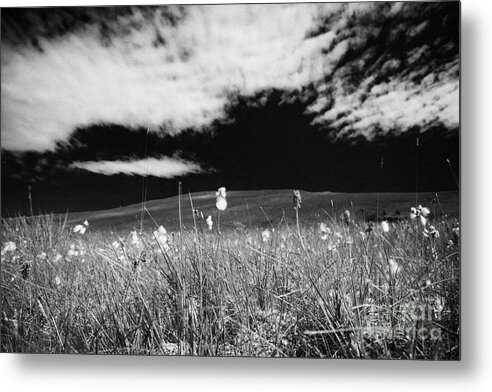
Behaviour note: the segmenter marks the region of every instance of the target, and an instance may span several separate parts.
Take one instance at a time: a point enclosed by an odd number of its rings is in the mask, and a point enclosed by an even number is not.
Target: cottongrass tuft
[[[216,193],[216,206],[218,210],[222,211],[226,209],[227,207],[226,192],[226,188],[224,187],[220,187]]]
[[[84,235],[89,225],[89,223],[86,219],[83,223],[84,224],[79,224],[74,227],[73,231],[74,233],[78,233],[82,235]]]
[[[430,210],[426,207],[422,207],[424,206],[420,205],[417,207],[411,207],[411,210],[410,217],[412,220],[418,218],[420,219],[420,222],[422,226],[426,226],[427,222],[427,217],[430,213]]]
[[[206,220],[206,223],[208,227],[209,231],[211,231],[213,226],[213,224],[212,217],[209,215]]]
[[[265,229],[262,233],[262,241],[264,242],[268,242],[270,240],[271,236],[271,231],[269,229]]]
[[[15,251],[16,249],[16,245],[14,242],[10,241],[8,242],[7,242],[1,252],[2,257],[3,256],[7,253],[10,253]]]
[[[322,221],[319,225],[319,232],[321,235],[321,240],[325,241],[326,240],[328,239],[328,236],[332,234],[332,232],[330,228],[323,222]]]
[[[345,210],[343,214],[343,218],[346,225],[348,226],[350,225],[350,221],[351,215],[349,210]]]
[[[154,237],[160,246],[167,252],[170,248],[168,244],[168,237],[166,229],[161,225],[157,230],[153,232]]]
[[[440,236],[440,234],[438,230],[436,230],[434,226],[429,226],[429,229],[424,229],[423,233],[424,237],[429,238],[439,238]]]
[[[400,272],[401,268],[397,262],[393,259],[389,259],[388,261],[389,265],[390,278],[395,279],[396,278],[398,273]]]
[[[384,233],[388,233],[390,231],[390,227],[388,221],[385,220],[381,222],[381,226],[382,230]]]

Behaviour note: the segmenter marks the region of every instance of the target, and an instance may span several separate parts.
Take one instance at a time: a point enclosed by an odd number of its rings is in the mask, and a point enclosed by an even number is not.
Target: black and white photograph
[[[1,272],[0,351],[4,353],[214,357],[421,360],[460,361],[461,344],[460,148],[462,135],[460,124],[460,2],[367,2],[25,7],[1,8]]]

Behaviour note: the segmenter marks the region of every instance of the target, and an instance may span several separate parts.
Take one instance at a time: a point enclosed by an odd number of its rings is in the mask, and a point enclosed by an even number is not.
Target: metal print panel
[[[460,66],[459,47],[460,3],[456,2],[356,2],[240,5],[182,5],[115,7],[4,8],[1,14],[1,195],[2,227],[1,252],[1,348],[2,352],[96,354],[455,360],[460,358],[460,312],[459,135]]]

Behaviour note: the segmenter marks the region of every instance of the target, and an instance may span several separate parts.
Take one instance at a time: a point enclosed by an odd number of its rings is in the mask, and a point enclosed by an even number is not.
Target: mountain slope
[[[407,217],[411,207],[415,205],[415,193],[351,193],[313,192],[302,191],[302,206],[299,213],[301,222],[315,224],[320,221],[338,217],[347,209],[353,214],[363,219],[375,219],[377,212],[379,218],[397,219]],[[261,190],[257,191],[227,191],[228,208],[220,213],[220,228],[224,230],[240,226],[265,227],[271,224],[276,225],[283,218],[291,223],[295,217],[292,202],[292,190]],[[126,230],[140,227],[142,204],[134,204],[128,206],[108,210],[70,213],[68,217],[71,224],[79,223],[86,219],[90,222],[90,230]],[[149,230],[156,227],[156,223],[164,225],[168,230],[179,230],[178,196],[163,199],[147,201],[143,223],[144,229]],[[181,200],[182,205],[183,225],[187,228],[193,228],[193,216],[190,200],[190,196],[194,207],[206,217],[211,214],[215,223],[218,218],[218,211],[215,206],[215,191],[183,194]],[[438,215],[445,213],[458,217],[459,213],[459,195],[457,191],[439,192],[439,203],[431,203],[436,194],[432,192],[418,193],[418,203],[427,206]]]

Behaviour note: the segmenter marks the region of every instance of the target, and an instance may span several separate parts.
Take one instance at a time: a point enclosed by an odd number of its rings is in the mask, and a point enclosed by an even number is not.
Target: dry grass
[[[151,229],[138,235],[141,245],[134,245],[129,231],[117,233],[88,231],[84,236],[75,235],[62,219],[51,216],[3,220],[3,244],[10,240],[16,244],[16,251],[6,251],[2,257],[1,290],[2,295],[1,348],[3,352],[131,354],[345,358],[459,359],[459,303],[460,253],[456,219],[444,216],[430,221],[440,233],[439,238],[425,237],[419,222],[410,220],[391,223],[389,233],[384,233],[379,225],[367,233],[368,223],[356,220],[345,224],[343,217],[321,213],[329,230],[324,241],[317,222],[304,222],[301,208],[299,232],[293,217],[268,228],[269,236],[262,234],[263,229],[240,225],[219,235],[216,230],[208,231],[206,223],[199,220],[192,229],[168,234],[168,249],[156,240]]]

